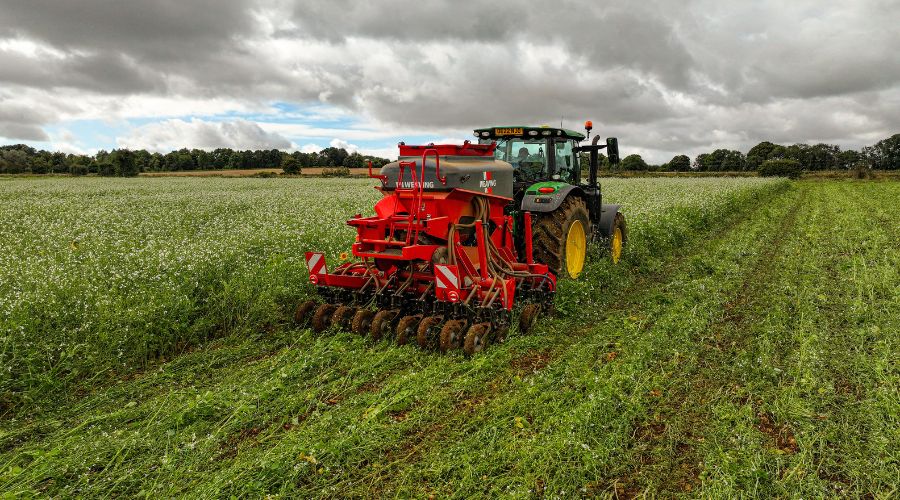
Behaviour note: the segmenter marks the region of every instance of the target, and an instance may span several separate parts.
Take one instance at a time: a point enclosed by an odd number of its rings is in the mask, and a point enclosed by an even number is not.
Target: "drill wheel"
[[[416,340],[420,348],[425,349],[432,349],[436,347],[437,343],[437,339],[434,331],[438,325],[442,322],[443,318],[440,316],[428,316],[421,321],[418,326]]]
[[[317,333],[321,333],[330,327],[333,314],[336,308],[336,306],[329,304],[321,304],[316,310],[312,318],[311,323],[313,330]]]
[[[379,341],[386,335],[390,335],[392,331],[393,321],[397,315],[397,310],[382,310],[377,312],[372,320],[369,333],[373,341]]]
[[[302,327],[307,325],[313,312],[319,304],[313,300],[308,300],[298,304],[295,310],[293,318],[295,325]]]
[[[519,329],[521,333],[526,334],[534,325],[541,310],[540,304],[532,303],[525,306],[520,313],[519,318]]]
[[[333,314],[332,319],[332,324],[343,330],[348,329],[351,325],[356,312],[356,308],[342,305],[337,308]]]
[[[441,330],[440,335],[440,341],[439,348],[441,353],[446,353],[452,350],[458,349],[462,346],[464,335],[463,331],[466,325],[465,320],[451,320],[446,323]]]
[[[463,348],[466,355],[471,356],[482,351],[483,349],[487,347],[491,330],[491,323],[485,322],[472,325],[468,330],[465,336]]]
[[[353,317],[351,331],[361,336],[367,335],[370,329],[373,318],[375,314],[373,311],[366,309],[359,309]]]
[[[421,320],[421,316],[415,315],[410,316],[405,316],[400,320],[396,329],[396,341],[398,345],[406,345],[408,342],[416,337],[418,327]]]

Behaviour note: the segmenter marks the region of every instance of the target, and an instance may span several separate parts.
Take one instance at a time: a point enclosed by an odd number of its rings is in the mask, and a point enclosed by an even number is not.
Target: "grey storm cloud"
[[[606,133],[621,135],[623,150],[633,146],[662,161],[675,154],[723,146],[746,149],[759,141],[830,141],[854,148],[900,130],[900,29],[900,4],[896,0],[724,2],[717,0],[625,2],[562,1],[534,3],[500,0],[482,2],[385,0],[380,2],[332,1],[151,1],[84,0],[77,2],[0,0],[0,95],[16,95],[16,89],[44,92],[51,103],[60,89],[93,98],[132,96],[226,99],[263,105],[270,102],[323,103],[348,110],[383,126],[450,134],[493,123],[573,123],[590,118]],[[55,121],[53,116],[23,116],[18,120],[3,119],[0,136],[33,140],[46,136],[42,127]],[[3,39],[36,44],[36,52],[4,50]],[[0,102],[0,114],[5,107],[30,103],[7,99]],[[203,134],[192,134],[191,140],[205,141]]]

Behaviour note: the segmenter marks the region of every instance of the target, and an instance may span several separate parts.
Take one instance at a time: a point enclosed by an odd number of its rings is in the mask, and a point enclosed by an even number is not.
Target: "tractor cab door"
[[[552,145],[554,153],[554,179],[574,185],[580,185],[580,161],[577,154],[574,149],[577,145],[573,139],[552,138],[553,143]]]

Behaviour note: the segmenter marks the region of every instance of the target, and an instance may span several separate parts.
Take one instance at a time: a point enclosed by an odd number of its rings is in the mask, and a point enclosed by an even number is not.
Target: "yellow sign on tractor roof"
[[[523,135],[523,128],[494,128],[494,136],[502,136],[511,135],[518,136]]]

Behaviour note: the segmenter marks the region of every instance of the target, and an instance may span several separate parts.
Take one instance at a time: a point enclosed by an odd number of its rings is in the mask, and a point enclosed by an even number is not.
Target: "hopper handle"
[[[387,179],[387,175],[376,175],[372,173],[372,161],[368,159],[368,176],[371,178],[376,178],[380,180],[381,180],[383,184]]]
[[[423,178],[424,180],[424,169],[426,158],[429,153],[433,153],[435,157],[436,163],[436,176],[439,181],[445,186],[447,182],[447,178],[440,175],[440,157],[437,149],[433,148],[429,148],[423,152],[422,158]]]

